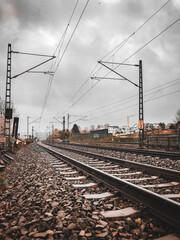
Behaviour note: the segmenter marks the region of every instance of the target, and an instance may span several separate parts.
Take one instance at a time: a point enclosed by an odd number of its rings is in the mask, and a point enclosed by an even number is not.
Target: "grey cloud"
[[[142,0],[123,0],[113,4],[107,2],[92,0],[89,4],[55,76],[45,111],[45,116],[52,116],[61,111],[84,82],[98,61],[117,44],[131,34],[159,7],[164,3],[164,1],[150,0],[146,1]],[[4,84],[6,69],[7,43],[11,42],[14,50],[33,52],[39,52],[52,54],[57,45],[46,44],[50,36],[57,43],[66,25],[72,10],[76,1],[58,0],[27,0],[12,0],[4,1],[0,0],[0,13],[3,12],[0,16],[0,26],[1,30],[0,41],[1,41],[0,50],[3,56],[1,59],[0,72],[1,84]],[[179,72],[178,68],[180,59],[178,50],[180,46],[178,24],[172,28],[133,57],[129,62],[138,62],[141,58],[143,62],[144,88],[147,89],[159,84],[167,82],[178,76]],[[41,112],[48,80],[48,76],[34,75],[26,75],[16,79],[16,83],[13,87],[13,97],[16,106],[22,116],[31,115],[37,115]],[[116,99],[122,99],[128,97],[137,93],[136,89],[127,82],[118,82],[102,81],[80,101],[69,110],[69,113],[78,114],[84,113],[90,109],[112,102]],[[115,55],[115,61],[122,61],[148,41],[178,16],[178,9],[173,5],[169,4],[155,17],[147,24]],[[81,123],[87,125],[109,122],[120,124],[126,121],[127,114],[138,111],[138,105],[136,110],[136,108],[124,110],[105,118],[98,119],[94,122]],[[163,102],[167,102],[162,100],[161,102],[148,103],[145,107],[145,117],[146,121],[163,120],[159,114],[160,109],[164,109]],[[22,58],[22,56],[13,57],[13,71],[18,72],[39,61],[32,58]],[[86,1],[79,0],[78,10],[73,20],[69,30],[73,28]],[[134,80],[138,82],[138,76],[129,69],[122,68],[120,71]],[[88,81],[83,89],[74,100],[75,101],[87,91],[92,85],[92,81]],[[39,69],[49,70],[50,64],[48,64]],[[170,119],[169,113],[164,113],[164,119]],[[172,102],[174,102],[178,95],[173,95]],[[161,52],[164,52],[164,59],[161,58]],[[44,31],[45,35],[41,34],[40,30]],[[101,74],[107,71],[103,68]],[[0,91],[5,91],[3,86]],[[176,111],[174,103],[174,114]]]

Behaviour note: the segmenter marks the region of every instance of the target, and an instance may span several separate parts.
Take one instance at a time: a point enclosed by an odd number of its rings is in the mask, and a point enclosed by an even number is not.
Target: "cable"
[[[180,20],[180,18],[179,18],[171,24],[158,34],[145,44],[135,52],[126,59],[123,61],[123,63],[130,59],[130,58],[136,54],[140,51],[145,47],[148,45],[162,34],[174,25]]]
[[[163,9],[161,8],[163,8],[172,0],[169,0],[165,3],[154,13],[141,25],[130,35],[129,36],[129,37],[124,40],[124,41],[119,44],[113,49],[102,58],[101,58],[100,62],[101,61],[115,50],[118,48],[118,49],[114,54],[118,51],[119,51],[119,50],[118,46],[119,47],[125,46],[124,45],[128,40],[129,42],[129,39],[133,36],[147,23],[161,10]]]
[[[66,105],[65,105],[63,109],[67,108],[66,107],[74,98],[80,91],[89,79],[93,72],[96,68],[98,64],[96,64],[96,65],[92,71],[91,72],[87,79],[85,81],[79,89],[79,90],[76,91],[76,92]],[[61,115],[64,114],[64,112],[61,114],[60,113],[60,112],[55,115],[59,115],[59,113]],[[66,111],[67,112],[69,109]]]
[[[173,92],[168,93],[155,98],[144,101],[144,103],[152,101],[166,96],[171,95],[175,93],[180,92],[180,88],[179,90],[177,90]]]
[[[105,105],[95,109],[95,110],[87,112],[86,113],[86,114],[96,112],[100,109],[108,107],[123,101],[133,98],[133,99],[136,98],[137,98],[138,94],[136,94],[127,98],[118,100],[112,103],[108,104]],[[145,91],[144,93],[146,93],[158,88],[163,86],[166,85],[167,85],[173,82],[178,81],[180,80],[180,78],[176,78],[178,79],[171,80],[170,82],[159,85],[150,89]],[[177,84],[178,84],[180,83],[175,83],[167,87],[166,88],[167,88],[173,86]],[[154,93],[153,91],[152,93],[151,93],[147,95],[145,96],[147,96]],[[162,88],[159,90],[164,90],[165,88]]]
[[[90,0],[87,0],[87,1],[85,5],[78,21],[74,29],[68,42],[66,46],[60,59],[55,70],[56,73],[58,67],[61,62],[63,57],[64,57],[65,52],[66,52],[69,45],[76,30],[81,20],[83,15]]]
[[[57,50],[58,50],[59,47],[59,49],[56,59],[54,63],[52,63],[50,70],[54,72],[53,66],[54,67],[55,67],[57,60],[58,59],[64,42],[66,34],[74,14],[77,7],[78,1],[80,0],[77,0],[72,12],[72,13],[69,20],[67,25],[63,33],[57,46],[55,51],[54,52],[53,56],[55,55]],[[47,101],[51,87],[53,79],[53,76],[50,76],[49,79],[48,85],[46,90],[44,104],[43,102],[43,106],[41,114],[41,119],[47,102]]]
[[[119,51],[121,47],[125,45],[125,43],[127,43],[131,37],[135,34],[148,22],[163,8],[172,0],[169,0],[165,3],[154,13],[141,25],[127,38],[124,40],[113,49],[107,54],[102,58],[101,59],[101,60],[108,56],[111,53],[116,49],[118,48],[118,49],[114,54],[113,52],[113,56],[117,51]],[[80,88],[73,96],[70,101],[77,95],[89,79],[89,76]],[[123,61],[122,63],[118,65],[115,69],[123,63],[126,62],[129,58],[133,56],[133,55]],[[98,64],[97,64],[91,73],[95,70]],[[69,110],[72,107],[69,107],[65,112]],[[104,76],[105,77],[111,72],[111,70],[109,73]],[[69,104],[70,103],[66,104],[64,108]],[[87,94],[83,94],[84,97]],[[157,37],[161,34],[163,33],[160,33]],[[137,52],[133,54],[135,55],[138,51]],[[151,40],[152,42],[155,38],[152,40]],[[75,104],[70,105],[72,106]],[[167,27],[166,31],[168,29]],[[83,97],[79,98],[82,99],[82,98]],[[79,102],[79,101],[80,100],[76,101]],[[140,48],[139,51],[141,50]],[[87,93],[89,92],[88,90]]]
[[[70,43],[75,32],[80,22],[80,20],[81,20],[87,6],[89,2],[89,0],[87,0],[87,1],[80,16],[78,21],[74,29],[66,46],[56,67],[54,71],[54,75],[55,75],[56,72],[58,67],[64,56]],[[41,116],[42,117],[46,105],[50,90],[54,76],[51,77],[53,78],[50,77],[48,87],[46,92],[45,99],[42,111]],[[77,1],[72,13],[68,24],[65,30],[65,34],[67,32],[67,28],[68,28],[73,16],[78,3],[78,1]],[[65,38],[64,36],[63,39]],[[61,40],[60,41],[61,43]],[[57,51],[57,48],[56,49]]]
[[[174,25],[180,20],[180,18],[177,19],[177,20],[172,23],[158,34],[154,37],[141,47],[132,54],[122,62],[118,64],[115,68],[116,69],[120,66],[127,61],[136,54],[148,45],[162,34]],[[111,72],[110,70],[109,73],[107,73],[104,77],[108,76]]]
[[[79,99],[70,106],[67,110],[62,113],[62,115],[66,113],[69,109],[83,98],[90,90],[96,86],[98,82],[97,82],[92,86],[90,86],[92,87],[88,89]]]
[[[120,111],[125,109],[130,108],[134,106],[137,106],[138,104],[139,103],[135,104],[122,108],[118,110],[107,113],[94,118],[89,119],[89,121],[92,120],[106,116]],[[166,94],[160,96],[150,100],[144,101],[144,103],[152,101],[166,96],[171,95],[175,93],[180,92],[180,88],[179,90]]]
[[[63,34],[64,36],[64,34],[67,30],[67,28],[68,28],[70,24],[76,9],[78,4],[79,0],[77,0],[71,15],[69,21],[65,30]],[[58,45],[57,46],[55,51],[54,54],[54,56],[57,50],[60,45],[60,44],[62,37],[61,38]]]
[[[114,108],[121,106],[122,104],[122,103],[120,104],[117,103],[125,101],[131,99],[133,99],[124,103],[123,104],[126,104],[131,102],[135,100],[137,100],[138,94],[137,94],[135,95],[134,95],[130,97],[116,101],[116,102],[109,104],[100,107],[95,110],[84,113],[85,115],[92,114],[97,112],[99,113],[105,111],[112,110],[110,109]],[[163,90],[178,84],[180,84],[179,82],[177,83],[172,84],[169,86],[167,86],[156,91],[152,92],[151,91],[158,88],[163,86],[166,85],[170,84],[170,83],[175,81],[180,80],[180,78],[173,80],[168,83],[162,84],[158,86],[153,88],[146,91],[145,92],[145,93],[149,92],[151,93],[146,94],[145,97],[150,96],[148,95],[154,94],[154,95],[150,97],[150,99],[154,97],[157,93]],[[110,106],[111,106],[113,107],[106,109],[99,111],[99,109],[105,108]],[[119,104],[116,106],[112,106],[113,105],[115,104]]]

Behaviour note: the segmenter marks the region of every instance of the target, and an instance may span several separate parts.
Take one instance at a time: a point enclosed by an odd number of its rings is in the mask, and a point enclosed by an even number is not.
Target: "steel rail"
[[[180,157],[180,153],[176,152],[159,151],[155,150],[148,150],[140,149],[124,148],[113,147],[99,146],[92,145],[80,144],[70,143],[66,143],[66,144],[85,147],[92,148],[94,148],[108,150],[118,151],[130,153],[133,153],[147,155],[156,156],[164,158],[178,159],[179,161]]]
[[[176,181],[180,181],[180,171],[164,168],[159,167],[151,165],[135,162],[128,160],[116,158],[108,156],[106,156],[90,152],[88,152],[80,150],[67,148],[60,146],[55,146],[52,144],[46,144],[48,145],[56,148],[60,148],[66,150],[71,151],[88,156],[90,156],[94,158],[97,158],[101,160],[110,161],[113,163],[119,164],[132,168],[139,170],[141,170],[148,173],[157,175],[157,176],[166,178],[172,180]]]
[[[180,203],[174,201],[161,196],[148,190],[131,183],[128,182],[106,173],[93,167],[89,166],[72,158],[58,152],[47,147],[43,144],[38,144],[45,149],[50,153],[58,158],[60,158],[73,165],[85,172],[93,177],[109,186],[109,187],[117,189],[125,196],[133,201],[137,202],[137,201],[142,203],[146,206],[151,209],[151,212],[159,218],[166,222],[180,231]]]

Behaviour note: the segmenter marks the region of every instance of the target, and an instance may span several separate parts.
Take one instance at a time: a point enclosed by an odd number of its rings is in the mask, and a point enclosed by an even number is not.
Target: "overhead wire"
[[[125,109],[127,109],[138,105],[138,103],[134,103],[136,104],[133,104],[129,106],[124,107],[115,111],[109,112],[105,114],[99,116],[89,119],[90,120],[88,121],[93,120],[106,116],[111,114],[116,113]],[[171,95],[175,93],[180,92],[180,88],[179,90],[177,90],[173,92],[168,93],[155,98],[144,101],[144,103],[152,101],[166,96]]]
[[[120,102],[128,100],[132,98],[133,99],[138,97],[138,94],[135,94],[127,98],[116,100],[115,102],[103,105],[104,106],[99,107],[94,110],[89,111],[84,114],[88,115],[86,114],[91,114],[95,112],[99,111],[99,109],[105,108],[119,103]],[[152,88],[145,91],[144,94],[150,92],[155,89],[159,88],[163,86],[168,85],[171,83],[178,81],[180,81],[180,78],[176,78],[176,79],[170,81],[170,82],[158,85],[158,86]],[[173,83],[175,84],[170,84],[172,85],[165,87],[167,88],[173,86],[177,84],[180,84],[178,83]],[[149,94],[148,95],[152,94],[156,92],[158,91],[156,91],[154,92],[153,92]],[[166,88],[164,88],[159,89],[162,90]]]
[[[77,23],[76,24],[76,25],[72,33],[66,46],[59,61],[55,70],[56,73],[58,66],[59,68],[59,65],[61,62],[64,56],[64,55],[66,52],[69,45],[76,30],[79,24],[86,9],[90,0],[87,0],[87,1],[79,18]]]
[[[62,111],[64,111],[64,110],[74,98],[80,91],[89,79],[92,74],[96,68],[98,64],[98,62],[96,65],[89,75],[86,79],[85,81],[81,86],[75,93],[71,99],[64,107]],[[62,113],[61,115],[68,111],[69,109],[68,110]],[[61,114],[59,113],[55,114],[57,115]]]
[[[131,34],[128,36],[129,37],[125,39],[123,45],[134,35],[147,23],[161,10],[170,2],[173,0],[169,0],[165,3],[156,11],[141,25]],[[102,58],[101,57],[101,61],[115,50],[118,49],[115,53],[112,54],[115,54],[119,49],[117,48],[122,47],[121,44],[123,43],[121,43],[119,44],[113,49]]]
[[[84,82],[80,87],[75,93],[69,101],[65,106],[64,108],[66,108],[67,104],[68,106],[69,104],[81,90],[89,80],[92,75],[94,76],[98,76],[97,75],[102,68],[102,66],[100,66],[97,70],[96,69],[99,64],[100,63],[97,63],[89,75]],[[119,44],[118,43],[118,47],[120,47],[124,45],[130,38],[132,35],[130,36],[124,40]],[[74,104],[72,104],[67,110],[62,113],[63,114],[67,112]],[[82,95],[85,96],[91,89],[92,91],[92,87],[90,87],[90,89],[84,94]],[[81,96],[79,100],[83,98]],[[94,74],[95,69],[96,71],[95,73]],[[106,55],[102,58],[103,59]],[[109,54],[108,52],[107,56]],[[110,56],[109,60],[111,58]],[[59,114],[60,113],[56,114],[59,115]],[[77,102],[79,102],[78,100]]]
[[[99,83],[97,82],[89,88],[82,96],[73,103],[71,105],[67,110],[62,113],[63,114],[64,114],[74,105],[78,102],[89,92]]]
[[[77,0],[72,12],[72,13],[69,20],[65,30],[63,34],[64,35],[70,25],[71,21],[73,17],[78,4],[79,0]],[[60,40],[58,45],[57,46],[55,51],[54,54],[54,56],[59,47],[61,42],[61,40],[63,36],[62,36]]]
[[[180,18],[179,18],[176,20],[168,26],[158,34],[146,43],[141,47],[138,49],[127,58],[122,62],[117,65],[114,69],[116,69],[124,63],[126,62],[136,54],[139,52],[148,45],[162,34],[165,32],[174,25],[180,20]],[[104,77],[108,76],[112,71],[110,69],[109,73],[107,73]]]
[[[102,60],[109,55],[109,54],[113,53],[113,54],[114,56],[129,40],[132,36],[133,36],[147,23],[161,10],[170,2],[173,0],[169,0],[165,3],[156,11],[141,25],[131,34],[119,44],[108,53],[102,58],[100,59]],[[81,86],[77,92],[75,93],[71,99],[65,106],[67,106],[72,99],[77,95],[87,82],[90,78],[89,76]],[[76,102],[77,104],[91,89],[92,91],[92,86],[86,93],[81,96]],[[124,60],[123,62],[118,65],[120,65],[128,60],[134,55],[138,52],[137,50],[133,55]],[[73,105],[74,107],[74,102],[67,110],[62,113],[63,114],[67,112]],[[98,64],[96,64],[96,65],[91,73],[90,77],[93,73],[96,68],[97,68]],[[105,77],[110,74],[111,70],[109,73],[104,76]],[[161,34],[168,29],[168,28],[161,33],[159,35]],[[140,49],[139,49],[139,52],[142,48],[146,47],[145,46]],[[115,50],[117,50],[114,53],[112,52]],[[119,67],[117,65],[115,69]],[[152,42],[155,38],[152,40],[151,40]],[[173,26],[175,24],[174,22]],[[170,25],[169,29],[171,27]],[[156,39],[158,37],[157,35]],[[97,72],[99,70],[98,68]],[[59,114],[60,113],[56,114],[59,115]],[[109,59],[111,58],[110,56]],[[101,66],[100,68],[102,68]],[[97,85],[96,83],[95,85]]]
[[[66,27],[64,31],[56,48],[53,55],[54,57],[57,51],[58,50],[58,53],[54,62],[52,62],[52,64],[50,70],[54,72],[54,68],[52,67],[55,67],[57,60],[59,57],[64,41],[69,27],[74,14],[78,4],[79,0],[77,0],[72,12],[70,18]],[[49,78],[48,85],[46,90],[45,97],[42,109],[41,115],[40,115],[42,119],[42,117],[47,101],[49,94],[53,79],[54,76],[51,76],[50,74]],[[58,49],[59,48],[59,51]]]
[[[71,35],[69,39],[61,56],[58,62],[56,68],[55,66],[54,75],[55,75],[56,72],[67,50],[70,43],[77,28],[80,22],[85,11],[90,0],[87,0],[87,1],[79,18]],[[45,107],[47,102],[50,90],[54,76],[51,76],[50,75],[48,87],[46,92],[45,99],[43,106],[43,108],[41,114],[41,119],[44,112]],[[73,16],[78,3],[78,0],[77,1],[74,8],[72,13],[68,24],[65,30],[66,33],[69,26]],[[63,39],[65,38],[64,36]],[[60,41],[61,43],[61,40]]]
[[[96,109],[96,110],[83,113],[86,115],[91,114],[96,114],[97,112],[100,113],[105,111],[112,110],[114,108],[116,108],[122,105],[133,102],[136,100],[138,100],[138,94],[131,96],[127,98],[114,102],[119,105],[113,106],[112,105],[115,103],[113,103],[107,105],[106,104],[104,108],[109,107],[111,104],[111,107],[111,108],[106,109],[102,110],[103,106],[99,108]],[[153,94],[154,95],[149,98],[150,99],[148,99],[144,101],[148,101],[152,99],[157,93],[165,89],[169,88],[178,84],[180,84],[180,82],[172,83],[171,85],[163,87],[163,88],[161,88],[159,87],[162,87],[162,86],[170,84],[170,83],[178,80],[179,82],[180,78],[177,79],[173,80],[168,83],[162,84],[156,87],[150,89],[146,91],[145,92],[145,93],[149,92],[151,93],[146,94],[145,97],[145,98]],[[153,90],[158,88],[160,88],[157,90],[153,92],[151,92]],[[121,102],[120,104],[117,103]],[[102,109],[100,110],[97,109]],[[104,116],[103,114],[102,116]],[[128,100],[130,101],[127,101]],[[125,101],[127,102],[124,102]],[[122,103],[123,102],[125,103]]]

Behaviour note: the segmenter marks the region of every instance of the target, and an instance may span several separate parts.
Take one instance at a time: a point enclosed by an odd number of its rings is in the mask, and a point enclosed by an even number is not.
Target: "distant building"
[[[153,130],[157,130],[160,129],[159,123],[153,123]]]
[[[144,126],[145,130],[150,131],[154,129],[155,128],[153,124],[151,123],[145,123]]]
[[[96,130],[90,131],[90,136],[93,138],[103,138],[108,136],[109,134],[108,133],[108,129],[103,129],[99,130]]]
[[[138,125],[139,124],[134,124],[133,126],[128,128],[129,127],[125,126],[120,127],[119,134],[120,135],[129,134],[133,134],[139,132]]]
[[[58,137],[59,135],[59,130],[58,129],[54,129],[53,135],[54,137]]]
[[[108,128],[108,133],[113,134],[111,135],[115,135],[120,132],[120,128],[117,126],[108,126],[107,130]]]

